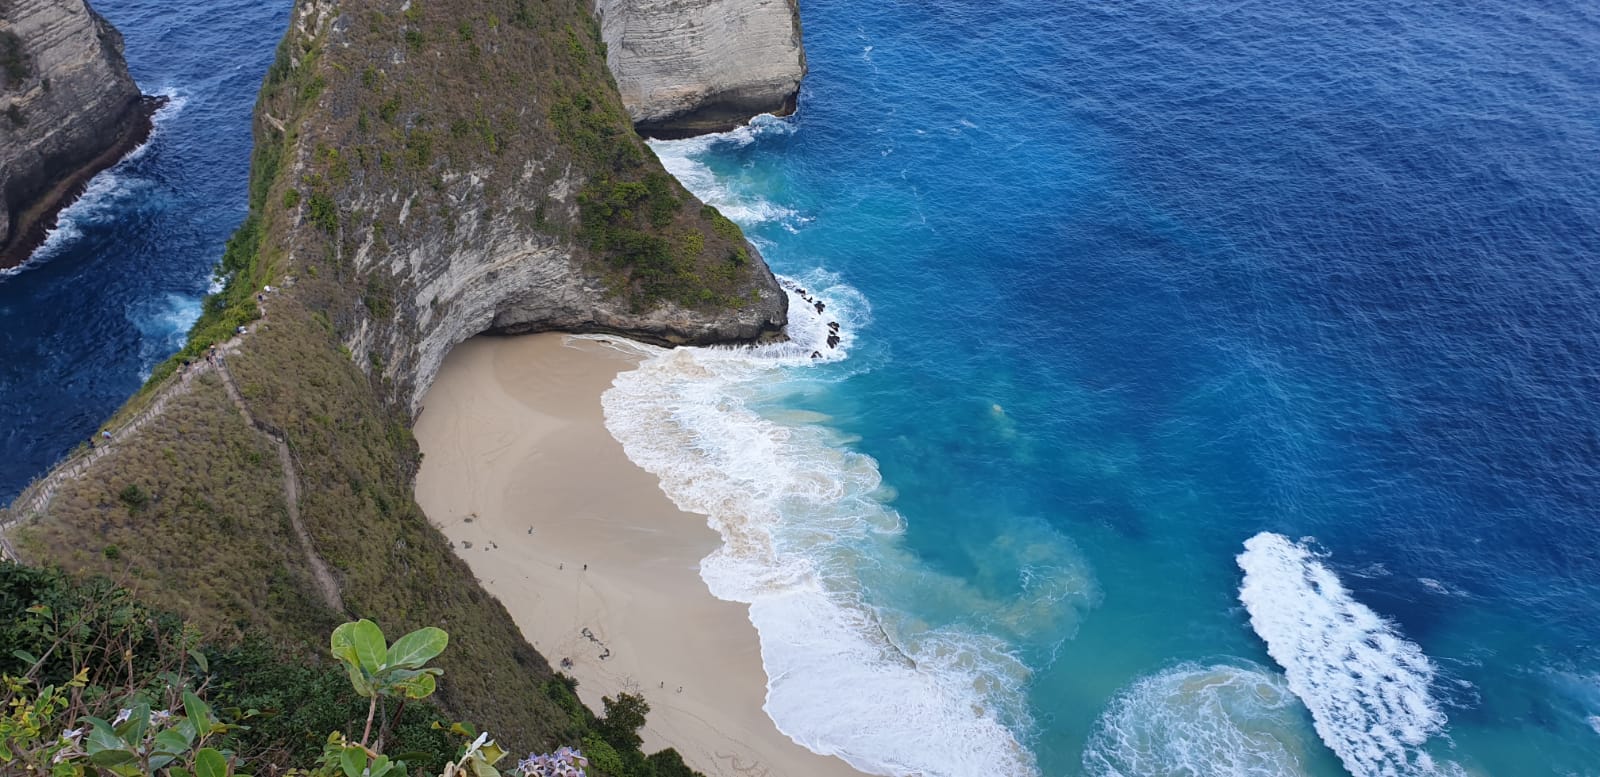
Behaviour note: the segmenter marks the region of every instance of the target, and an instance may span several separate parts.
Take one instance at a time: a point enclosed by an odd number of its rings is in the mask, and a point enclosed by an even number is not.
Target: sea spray
[[[150,179],[133,175],[128,170],[145,156],[149,148],[164,131],[165,126],[182,111],[188,99],[170,87],[158,92],[166,101],[152,116],[152,130],[145,140],[126,154],[115,164],[92,177],[80,195],[59,212],[54,227],[47,231],[43,242],[23,264],[5,271],[0,271],[0,275],[16,273],[54,257],[66,246],[82,237],[84,225],[95,223],[108,223],[122,217],[127,203],[135,200],[157,184]]]
[[[718,175],[700,158],[714,146],[745,147],[765,136],[785,135],[794,131],[792,123],[763,114],[749,124],[729,132],[673,141],[651,141],[650,145],[657,154],[664,167],[701,200],[716,207],[729,218],[747,228],[764,223],[778,221],[787,225],[799,217],[794,210],[775,203],[761,192],[750,191]]]
[[[1462,773],[1453,763],[1437,763],[1424,748],[1429,739],[1445,731],[1446,716],[1430,692],[1437,670],[1418,645],[1403,638],[1394,626],[1354,598],[1331,570],[1305,546],[1278,534],[1263,532],[1249,539],[1236,561],[1245,574],[1239,594],[1255,631],[1266,643],[1269,655],[1285,670],[1289,687],[1311,711],[1318,734],[1355,777],[1395,777]]]
[[[751,408],[757,397],[815,361],[810,354],[826,352],[831,360],[847,354],[854,326],[864,319],[850,302],[860,298],[847,288],[817,283],[814,277],[783,282],[794,298],[791,342],[748,349],[645,349],[649,356],[638,369],[621,374],[603,398],[607,426],[633,461],[660,478],[663,490],[681,509],[706,515],[723,544],[702,562],[701,575],[718,598],[747,603],[760,636],[768,687],[766,709],[783,732],[815,752],[840,756],[857,768],[870,773],[1000,777],[1035,774],[1031,756],[1013,730],[1028,728],[1023,689],[1030,672],[1002,639],[960,627],[934,626],[903,612],[883,610],[864,592],[863,573],[907,580],[975,612],[1006,613],[1025,605],[986,600],[962,581],[929,570],[898,545],[904,520],[881,500],[881,479],[873,459],[850,450],[835,433],[802,417],[780,423]],[[828,328],[804,307],[799,288],[827,300],[828,317],[843,324],[839,349],[825,344]]]
[[[1252,666],[1183,664],[1142,679],[1120,693],[1099,719],[1083,754],[1084,773],[1092,777],[1145,777],[1149,775],[1208,775],[1216,777],[1294,777],[1307,774],[1308,751],[1318,746],[1313,733],[1304,725],[1301,706],[1280,674]]]

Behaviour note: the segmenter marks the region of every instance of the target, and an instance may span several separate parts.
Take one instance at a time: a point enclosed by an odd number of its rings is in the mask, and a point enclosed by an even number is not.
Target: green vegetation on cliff
[[[386,764],[395,766],[388,777],[458,773],[462,765],[480,777],[492,774],[504,748],[468,723],[453,722],[429,699],[460,678],[429,664],[454,645],[447,631],[425,626],[389,644],[376,624],[365,620],[338,625],[321,649],[319,665],[284,661],[260,635],[229,646],[205,643],[199,631],[175,615],[149,608],[130,592],[103,579],[75,580],[58,572],[0,563],[0,643],[10,648],[0,659],[0,769],[8,774],[216,775],[293,773],[313,777],[384,777]],[[618,777],[688,777],[693,774],[670,749],[647,757],[638,748],[648,706],[640,696],[605,698],[606,716],[598,718],[577,702],[567,681],[551,678],[542,691],[566,716],[565,740],[591,754],[590,773]],[[521,777],[548,775],[532,759],[508,771]]]
[[[125,581],[147,600],[174,611],[239,661],[310,668],[280,684],[320,695],[317,663],[330,627],[352,617],[372,618],[401,631],[436,625],[452,633],[452,649],[438,661],[451,678],[435,699],[447,714],[477,722],[519,752],[606,739],[566,685],[524,639],[502,605],[486,593],[411,497],[420,454],[376,348],[356,363],[351,351],[378,337],[404,342],[427,309],[406,277],[394,272],[440,235],[464,234],[475,222],[509,221],[536,242],[570,247],[611,295],[643,310],[667,300],[698,309],[744,305],[756,270],[738,228],[682,190],[632,131],[605,66],[595,26],[582,0],[410,0],[405,9],[371,0],[301,0],[257,102],[249,213],[220,261],[225,290],[209,298],[184,350],[155,371],[147,387],[119,415],[126,418],[164,394],[165,411],[79,477],[65,481],[40,519],[14,533],[27,560]],[[226,359],[226,370],[203,373],[175,391],[171,375],[247,325],[252,331]],[[344,611],[333,612],[318,593],[317,563],[330,566]],[[610,774],[649,774],[622,747]],[[256,296],[267,284],[286,288],[262,304]],[[296,509],[311,551],[297,542]],[[270,648],[251,635],[271,634]]]

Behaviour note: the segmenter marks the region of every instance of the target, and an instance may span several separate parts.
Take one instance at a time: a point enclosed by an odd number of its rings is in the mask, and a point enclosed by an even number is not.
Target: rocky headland
[[[807,69],[797,0],[595,0],[595,10],[607,48],[606,57],[628,112],[641,133],[654,137],[673,138],[730,130],[759,113],[789,114],[795,110],[799,85]]]
[[[412,490],[421,458],[410,427],[447,351],[479,333],[606,332],[666,345],[750,342],[784,336],[788,298],[736,225],[683,189],[640,139],[607,71],[601,31],[585,0],[298,0],[256,105],[249,216],[227,245],[219,270],[227,286],[208,299],[183,351],[155,369],[147,386],[107,423],[111,436],[23,494],[0,519],[0,533],[21,559],[137,581],[143,593],[218,634],[268,633],[286,654],[318,656],[331,626],[352,616],[373,618],[398,631],[438,624],[452,634],[440,699],[452,713],[488,727],[515,750],[571,740],[570,716],[552,702],[550,667],[417,507]]]
[[[96,173],[112,165],[149,135],[151,116],[160,101],[142,96],[123,62],[122,36],[83,0],[8,0],[0,3],[0,269],[24,262],[53,224],[56,215]]]

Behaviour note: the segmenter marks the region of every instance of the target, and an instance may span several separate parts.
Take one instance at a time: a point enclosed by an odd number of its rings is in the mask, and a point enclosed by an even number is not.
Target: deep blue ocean
[[[0,463],[0,500],[8,500],[78,443],[86,440],[142,383],[151,368],[177,350],[198,314],[224,243],[245,216],[251,135],[251,107],[288,19],[289,1],[179,3],[168,0],[95,0],[93,6],[123,32],[129,69],[144,93],[167,95],[171,101],[158,115],[151,141],[116,167],[93,180],[85,196],[70,207],[47,243],[20,272],[0,271]]]
[[[606,398],[608,426],[679,504],[705,512],[730,541],[701,570],[716,595],[750,602],[769,672],[769,714],[796,740],[877,773],[1161,777],[1217,775],[1600,775],[1600,57],[1600,6],[1568,0],[1521,3],[1121,3],[803,0],[809,72],[797,116],[716,137],[656,144],[657,154],[691,187],[744,225],[777,272],[828,304],[822,316],[796,315],[796,332],[809,345],[829,320],[841,322],[845,341],[813,365],[791,353],[677,352],[624,375]],[[249,106],[284,20],[284,6],[106,2],[98,6],[123,28],[140,84],[183,97],[143,155],[112,174],[127,191],[73,222],[81,232],[32,269],[0,281],[0,419],[12,491],[95,426],[181,338],[227,233],[243,215]]]

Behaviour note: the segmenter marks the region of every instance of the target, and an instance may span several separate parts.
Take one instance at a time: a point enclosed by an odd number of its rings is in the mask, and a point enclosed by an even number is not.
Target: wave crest
[[[1264,532],[1249,539],[1236,561],[1245,574],[1239,594],[1255,631],[1266,643],[1269,655],[1285,670],[1289,687],[1311,711],[1318,734],[1355,777],[1391,777],[1462,773],[1453,763],[1437,763],[1424,747],[1430,738],[1444,731],[1447,717],[1429,693],[1437,670],[1418,645],[1403,638],[1392,624],[1352,597],[1337,577],[1308,548],[1281,535]]]
[[[1084,771],[1091,777],[1152,777],[1156,775],[1205,775],[1219,777],[1297,777],[1306,773],[1307,752],[1315,743],[1301,721],[1300,706],[1282,676],[1258,669],[1226,665],[1185,664],[1140,680],[1119,694],[1097,722],[1083,754]]]

